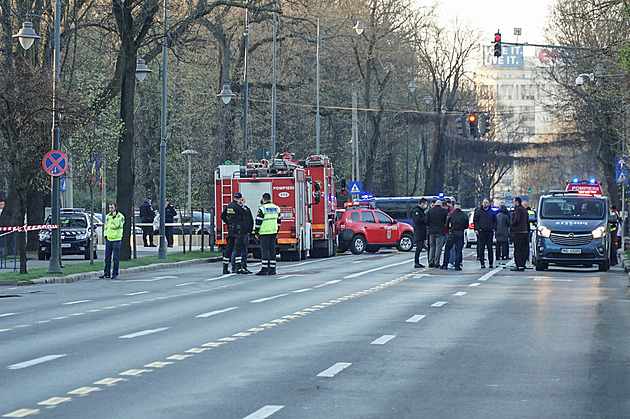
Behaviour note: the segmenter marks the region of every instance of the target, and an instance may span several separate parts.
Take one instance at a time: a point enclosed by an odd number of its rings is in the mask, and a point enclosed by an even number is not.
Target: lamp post
[[[316,59],[316,154],[320,154],[320,52],[322,40],[322,35],[330,24],[336,21],[343,20],[348,20],[357,22],[353,28],[359,36],[365,31],[365,27],[359,19],[350,17],[345,18],[336,18],[328,21],[320,31],[320,19],[317,19],[317,36]]]
[[[406,141],[406,196],[409,196],[409,124],[407,124]],[[411,107],[411,97],[417,88],[416,82],[412,79],[407,87],[408,91],[407,100],[407,108],[410,109]]]
[[[182,152],[181,154],[187,156],[188,158],[188,208],[191,219],[192,217],[191,192],[192,175],[191,168],[191,162],[192,156],[198,154],[195,150],[193,150],[189,149]]]
[[[58,108],[57,87],[60,80],[59,76],[60,70],[60,27],[61,5],[60,0],[55,0],[53,35],[53,76],[52,93],[53,99],[52,122],[52,150],[60,150],[59,112]],[[60,178],[53,175],[52,180],[51,205],[51,215],[52,223],[59,227],[52,230],[51,237],[51,255],[49,264],[48,273],[62,273],[60,259],[61,255],[60,248],[61,241],[60,228]],[[30,21],[25,21],[18,34],[12,36],[18,38],[22,47],[27,50],[31,47],[35,39],[42,39],[35,32]],[[27,14],[27,18],[33,17],[37,17],[49,24],[42,16],[30,14]]]

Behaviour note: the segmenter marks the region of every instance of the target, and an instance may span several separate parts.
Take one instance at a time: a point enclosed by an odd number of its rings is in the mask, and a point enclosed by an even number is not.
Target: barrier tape
[[[54,229],[58,228],[58,225],[30,225],[26,224],[22,226],[0,227],[0,232],[7,232],[0,235],[0,237],[14,232],[29,231],[45,229]]]

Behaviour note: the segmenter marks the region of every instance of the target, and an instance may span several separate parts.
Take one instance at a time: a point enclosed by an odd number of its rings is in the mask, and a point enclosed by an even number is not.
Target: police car
[[[69,209],[65,208],[60,210],[61,246],[62,255],[83,255],[86,260],[90,260],[90,215],[83,209]],[[38,259],[41,260],[50,259],[51,255],[51,242],[52,230],[42,230],[39,232]],[[93,255],[96,260],[97,254],[96,246],[98,241],[98,237],[95,230],[93,237],[94,243],[94,248]],[[48,216],[45,224],[52,224],[51,216]]]
[[[600,271],[607,271],[610,267],[610,250],[612,243],[610,231],[610,223],[616,223],[616,216],[610,216],[608,201],[602,192],[601,184],[593,179],[589,181],[582,181],[575,179],[568,183],[565,191],[552,191],[540,198],[537,217],[537,225],[532,235],[532,262],[537,270],[544,270],[551,264],[562,266],[575,266],[590,267],[597,263]]]
[[[382,247],[395,247],[400,251],[410,252],[414,245],[413,228],[408,224],[399,222],[383,212],[375,208],[374,203],[361,201],[363,202],[349,202],[345,204],[345,211],[339,211],[337,225],[339,233],[338,238],[338,251],[343,252],[349,249],[353,254],[360,254],[364,252],[376,252]]]

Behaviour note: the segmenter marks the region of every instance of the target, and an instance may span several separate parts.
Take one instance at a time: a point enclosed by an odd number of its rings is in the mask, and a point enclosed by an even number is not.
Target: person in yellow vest
[[[105,263],[104,274],[98,278],[110,278],[111,260],[113,256],[113,268],[111,271],[111,278],[115,280],[118,276],[119,266],[119,255],[123,233],[123,227],[125,222],[125,218],[123,214],[118,212],[116,203],[109,203],[109,214],[106,215],[104,229],[104,235],[106,248],[105,253]]]
[[[261,270],[256,275],[276,275],[276,241],[277,235],[281,222],[281,212],[279,207],[271,202],[271,195],[265,192],[262,196],[262,205],[259,207],[256,219],[254,232],[256,238],[260,240],[262,257],[261,255],[262,265]]]

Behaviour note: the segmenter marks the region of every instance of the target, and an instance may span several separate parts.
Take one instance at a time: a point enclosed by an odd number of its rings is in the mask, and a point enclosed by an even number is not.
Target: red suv
[[[375,208],[372,202],[350,202],[345,205],[345,210],[338,212],[337,219],[337,228],[339,232],[338,241],[338,250],[343,252],[349,249],[353,254],[360,254],[364,251],[371,252],[376,252],[382,247],[395,247],[400,251],[411,251],[414,245],[413,228],[405,223],[399,222],[383,212]]]

